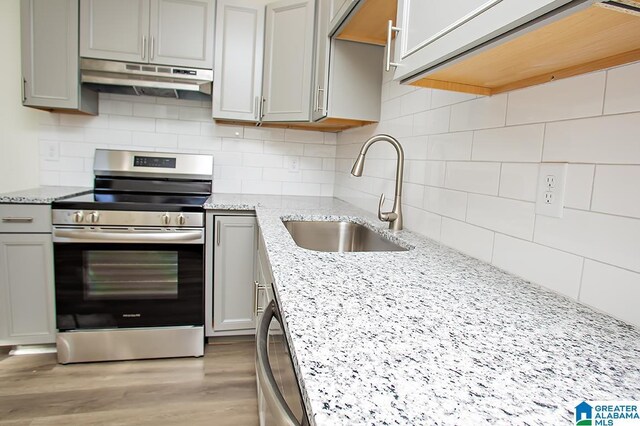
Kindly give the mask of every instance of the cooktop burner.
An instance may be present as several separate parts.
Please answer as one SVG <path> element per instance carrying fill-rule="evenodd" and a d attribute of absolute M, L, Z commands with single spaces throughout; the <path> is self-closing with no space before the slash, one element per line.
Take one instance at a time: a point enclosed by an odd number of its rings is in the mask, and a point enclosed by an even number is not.
<path fill-rule="evenodd" d="M 60 209 L 97 210 L 153 211 L 170 211 L 195 212 L 202 211 L 204 204 L 209 196 L 205 195 L 163 194 L 119 193 L 94 193 L 92 194 L 86 194 L 54 202 L 52 207 Z"/>

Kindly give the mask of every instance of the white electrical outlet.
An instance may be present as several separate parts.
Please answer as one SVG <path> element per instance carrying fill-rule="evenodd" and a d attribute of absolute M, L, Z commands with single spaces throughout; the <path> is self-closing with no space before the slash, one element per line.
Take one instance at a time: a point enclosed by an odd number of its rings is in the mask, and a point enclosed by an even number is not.
<path fill-rule="evenodd" d="M 537 196 L 536 205 L 536 214 L 538 214 L 555 217 L 562 217 L 564 205 L 564 197 L 567 167 L 567 163 L 541 163 L 539 171 Z"/>
<path fill-rule="evenodd" d="M 289 172 L 299 172 L 299 157 L 289 157 L 288 160 L 288 166 Z"/>

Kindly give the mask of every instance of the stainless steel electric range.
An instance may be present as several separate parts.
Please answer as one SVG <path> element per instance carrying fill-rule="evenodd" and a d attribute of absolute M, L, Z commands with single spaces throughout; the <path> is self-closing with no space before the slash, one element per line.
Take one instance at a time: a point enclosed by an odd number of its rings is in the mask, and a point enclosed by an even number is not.
<path fill-rule="evenodd" d="M 94 162 L 94 192 L 52 203 L 58 361 L 62 363 L 187 356 L 202 356 L 204 349 L 204 203 L 212 191 L 213 156 L 205 155 L 105 150 L 97 149 Z"/>

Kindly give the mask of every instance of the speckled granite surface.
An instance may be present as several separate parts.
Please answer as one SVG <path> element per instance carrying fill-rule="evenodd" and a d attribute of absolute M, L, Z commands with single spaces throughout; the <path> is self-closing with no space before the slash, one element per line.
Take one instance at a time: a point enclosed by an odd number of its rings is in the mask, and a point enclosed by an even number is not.
<path fill-rule="evenodd" d="M 317 425 L 532 424 L 572 424 L 574 405 L 583 400 L 640 400 L 640 330 L 592 310 L 416 234 L 404 230 L 395 236 L 414 250 L 389 253 L 319 253 L 296 246 L 280 219 L 363 220 L 377 227 L 385 227 L 371 215 L 338 200 L 307 197 L 214 196 L 211 207 L 232 209 L 239 206 L 255 207 L 274 273 L 275 289 L 311 423 Z"/>
<path fill-rule="evenodd" d="M 91 192 L 93 188 L 79 187 L 49 186 L 43 186 L 31 189 L 0 194 L 0 203 L 23 204 L 49 204 L 55 201 L 66 198 Z"/>

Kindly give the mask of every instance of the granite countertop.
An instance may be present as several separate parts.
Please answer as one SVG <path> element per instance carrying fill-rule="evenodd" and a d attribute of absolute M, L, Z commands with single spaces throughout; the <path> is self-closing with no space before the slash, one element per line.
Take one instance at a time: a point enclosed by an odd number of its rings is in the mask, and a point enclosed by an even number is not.
<path fill-rule="evenodd" d="M 334 198 L 214 195 L 207 207 L 218 209 L 255 209 L 273 271 L 275 290 L 311 425 L 322 425 L 519 424 L 568 424 L 574 421 L 573 408 L 583 400 L 640 400 L 640 330 L 412 232 L 402 231 L 393 235 L 372 215 Z M 298 248 L 281 222 L 281 218 L 303 220 L 353 220 L 374 227 L 412 250 L 404 252 L 324 253 Z"/>
<path fill-rule="evenodd" d="M 24 190 L 0 194 L 0 203 L 21 204 L 50 204 L 55 201 L 91 192 L 93 188 L 79 187 L 53 186 L 40 186 L 40 187 Z"/>

